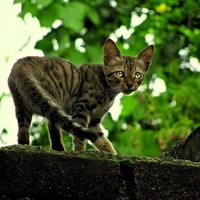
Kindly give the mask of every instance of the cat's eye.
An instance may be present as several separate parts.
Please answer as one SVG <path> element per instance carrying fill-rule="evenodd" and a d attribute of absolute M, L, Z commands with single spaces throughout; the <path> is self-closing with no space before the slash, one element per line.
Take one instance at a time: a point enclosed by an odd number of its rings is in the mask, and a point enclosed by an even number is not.
<path fill-rule="evenodd" d="M 134 77 L 137 79 L 140 79 L 142 76 L 143 75 L 139 72 L 136 72 Z"/>
<path fill-rule="evenodd" d="M 117 71 L 116 74 L 119 78 L 123 78 L 124 76 L 124 72 L 122 71 Z"/>

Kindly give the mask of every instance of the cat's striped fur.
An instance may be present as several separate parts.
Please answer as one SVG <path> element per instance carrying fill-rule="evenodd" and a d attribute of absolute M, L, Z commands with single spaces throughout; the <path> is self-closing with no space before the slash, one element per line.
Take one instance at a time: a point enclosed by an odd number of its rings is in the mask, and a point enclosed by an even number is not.
<path fill-rule="evenodd" d="M 8 84 L 13 97 L 16 110 L 16 117 L 18 121 L 18 144 L 29 144 L 29 128 L 33 114 L 44 116 L 49 120 L 48 126 L 52 149 L 62 151 L 64 149 L 59 128 L 71 133 L 74 137 L 74 146 L 75 150 L 83 150 L 85 145 L 85 139 L 91 140 L 97 148 L 111 153 L 117 154 L 111 143 L 104 135 L 100 127 L 100 123 L 103 117 L 112 105 L 116 96 L 121 92 L 125 94 L 130 94 L 138 88 L 144 78 L 149 67 L 151 59 L 153 55 L 154 47 L 151 45 L 140 52 L 136 57 L 126 56 L 121 56 L 120 51 L 112 40 L 108 39 L 104 46 L 104 65 L 86 64 L 77 67 L 70 62 L 58 58 L 38 57 L 28 57 L 20 59 L 14 64 L 8 80 Z"/>

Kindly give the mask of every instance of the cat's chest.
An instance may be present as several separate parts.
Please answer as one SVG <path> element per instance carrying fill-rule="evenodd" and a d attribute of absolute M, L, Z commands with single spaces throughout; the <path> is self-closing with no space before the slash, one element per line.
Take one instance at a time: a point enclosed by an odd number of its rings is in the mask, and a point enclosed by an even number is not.
<path fill-rule="evenodd" d="M 114 100 L 114 97 L 112 100 L 109 94 L 105 93 L 102 92 L 103 88 L 100 88 L 99 84 L 95 85 L 89 89 L 88 88 L 87 93 L 84 93 L 85 99 L 87 99 L 89 102 L 89 106 L 85 106 L 89 108 L 88 110 L 91 111 L 91 116 L 93 119 L 93 115 L 95 117 L 97 117 L 97 116 L 101 118 L 102 117 L 106 114 L 113 104 Z"/>
<path fill-rule="evenodd" d="M 102 118 L 109 110 L 112 106 L 113 105 L 113 101 L 107 100 L 103 101 L 105 102 L 97 103 L 96 106 L 92 111 L 92 117 L 98 117 Z"/>

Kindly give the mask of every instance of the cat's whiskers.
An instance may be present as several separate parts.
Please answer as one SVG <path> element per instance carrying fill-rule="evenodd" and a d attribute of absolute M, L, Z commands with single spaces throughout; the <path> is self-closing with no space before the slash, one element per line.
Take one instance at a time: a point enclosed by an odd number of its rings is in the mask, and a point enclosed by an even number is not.
<path fill-rule="evenodd" d="M 104 89 L 102 97 L 102 99 L 105 99 L 108 95 L 110 99 L 111 97 L 111 99 L 115 96 L 120 92 L 118 88 L 119 87 L 115 87 L 113 88 L 108 88 Z"/>
<path fill-rule="evenodd" d="M 152 95 L 145 91 L 136 91 L 135 94 L 137 95 L 137 99 L 142 103 L 140 104 L 145 104 L 154 103 L 155 99 L 151 96 Z"/>
<path fill-rule="evenodd" d="M 110 99 L 113 99 L 114 101 L 114 99 L 117 95 L 118 93 L 119 95 L 119 92 L 115 90 L 114 90 L 110 97 Z"/>

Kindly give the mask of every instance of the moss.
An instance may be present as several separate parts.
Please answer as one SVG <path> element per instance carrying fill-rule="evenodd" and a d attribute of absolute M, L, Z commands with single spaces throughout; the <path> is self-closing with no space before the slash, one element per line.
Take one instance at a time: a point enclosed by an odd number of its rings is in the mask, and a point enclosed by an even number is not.
<path fill-rule="evenodd" d="M 151 199 L 161 199 L 161 197 L 167 199 L 188 199 L 188 197 L 196 197 L 195 195 L 200 189 L 199 182 L 200 178 L 199 174 L 200 168 L 200 163 L 196 163 L 186 160 L 179 160 L 168 157 L 160 158 L 154 158 L 134 156 L 122 156 L 118 155 L 114 156 L 108 153 L 93 150 L 85 151 L 70 151 L 60 152 L 40 147 L 25 145 L 15 145 L 0 148 L 0 171 L 4 172 L 1 177 L 4 181 L 0 185 L 0 190 L 4 196 L 9 195 L 14 196 L 18 195 L 20 197 L 26 194 L 31 197 L 39 197 L 43 194 L 48 200 L 53 194 L 55 198 L 71 199 L 84 199 L 86 195 L 88 199 Z M 184 186 L 189 184 L 189 188 Z M 171 198 L 174 194 L 175 198 Z"/>
<path fill-rule="evenodd" d="M 176 165 L 198 167 L 200 166 L 200 162 L 192 162 L 188 160 L 182 160 L 176 159 L 169 157 L 154 158 L 150 157 L 141 157 L 132 155 L 124 156 L 117 155 L 115 156 L 110 154 L 110 153 L 93 150 L 83 151 L 68 151 L 62 152 L 56 151 L 39 146 L 21 145 L 13 145 L 11 146 L 1 147 L 0 150 L 7 151 L 24 152 L 41 154 L 40 153 L 44 154 L 61 155 L 62 155 L 70 157 L 74 157 L 86 159 L 102 160 L 106 160 L 115 163 L 119 163 L 124 161 L 128 161 L 133 164 L 136 163 L 145 163 L 143 162 L 150 163 L 159 163 L 163 165 Z"/>
<path fill-rule="evenodd" d="M 169 152 L 166 152 L 164 153 L 160 156 L 161 158 L 166 157 L 172 157 L 176 159 L 189 160 L 195 162 L 200 162 L 200 127 L 199 127 L 193 131 L 187 138 L 186 140 L 177 142 L 175 145 L 170 148 Z"/>
<path fill-rule="evenodd" d="M 1 147 L 0 150 L 12 151 L 27 152 L 36 152 L 45 153 L 49 153 L 53 152 L 53 150 L 44 148 L 45 147 L 38 146 L 22 145 L 13 145 L 9 146 Z"/>

